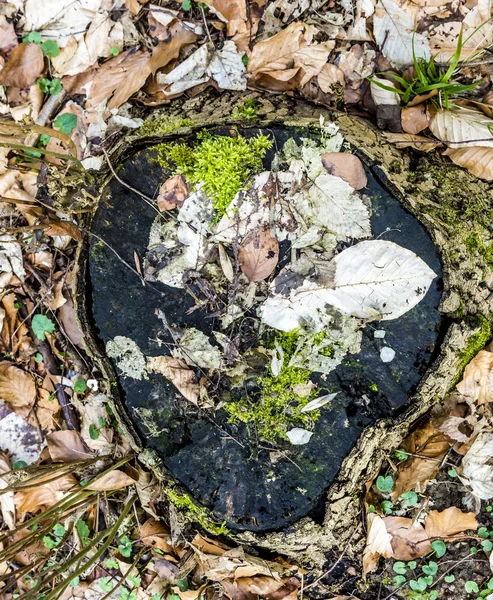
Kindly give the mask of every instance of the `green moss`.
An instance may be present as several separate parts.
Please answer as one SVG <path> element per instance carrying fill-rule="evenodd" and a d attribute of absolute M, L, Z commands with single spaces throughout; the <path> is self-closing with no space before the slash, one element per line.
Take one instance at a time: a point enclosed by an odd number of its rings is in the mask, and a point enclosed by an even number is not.
<path fill-rule="evenodd" d="M 194 124 L 192 120 L 178 117 L 165 115 L 166 116 L 159 117 L 155 119 L 149 119 L 145 121 L 139 129 L 138 133 L 140 136 L 155 135 L 161 135 L 180 128 L 191 126 Z"/>
<path fill-rule="evenodd" d="M 232 113 L 232 118 L 237 119 L 242 118 L 247 120 L 251 120 L 256 118 L 260 105 L 258 101 L 251 98 L 247 98 L 242 105 L 238 106 L 235 112 Z"/>
<path fill-rule="evenodd" d="M 488 264 L 493 264 L 493 243 L 485 246 L 480 236 L 479 232 L 473 232 L 467 236 L 464 242 L 467 249 L 472 255 L 479 254 L 483 256 Z"/>
<path fill-rule="evenodd" d="M 198 135 L 197 143 L 192 147 L 182 144 L 162 144 L 157 146 L 158 162 L 165 168 L 172 166 L 175 172 L 183 174 L 193 187 L 202 182 L 204 192 L 212 198 L 215 211 L 215 218 L 216 222 L 223 216 L 236 194 L 243 188 L 248 177 L 261 169 L 264 155 L 267 149 L 271 148 L 272 142 L 262 134 L 248 140 L 240 135 L 235 137 L 211 135 L 207 132 L 203 132 Z"/>
<path fill-rule="evenodd" d="M 486 345 L 492 337 L 492 323 L 485 315 L 476 315 L 474 318 L 476 327 L 479 327 L 479 331 L 471 336 L 468 341 L 467 345 L 459 354 L 459 361 L 457 369 L 457 374 L 454 380 L 453 386 L 461 379 L 465 368 L 469 363 Z"/>
<path fill-rule="evenodd" d="M 206 530 L 215 535 L 221 535 L 227 533 L 225 522 L 219 525 L 210 515 L 208 511 L 204 508 L 197 506 L 188 494 L 184 493 L 180 493 L 173 489 L 167 489 L 166 494 L 171 503 L 175 505 L 179 510 L 189 514 L 187 515 L 199 523 Z"/>
<path fill-rule="evenodd" d="M 284 363 L 278 376 L 272 374 L 270 365 L 266 367 L 266 372 L 257 381 L 259 388 L 258 398 L 247 397 L 225 404 L 225 410 L 230 414 L 230 422 L 235 423 L 241 422 L 254 425 L 258 436 L 274 443 L 280 439 L 288 439 L 286 433 L 291 427 L 300 426 L 310 429 L 321 414 L 316 410 L 305 413 L 301 412 L 302 408 L 317 395 L 315 389 L 307 396 L 302 397 L 293 390 L 293 386 L 300 384 L 307 384 L 310 379 L 311 372 L 305 369 L 287 366 L 291 357 L 297 348 L 299 336 L 299 331 L 295 330 L 291 332 L 277 332 L 275 336 L 266 342 L 266 346 L 274 348 L 277 342 L 284 352 Z"/>

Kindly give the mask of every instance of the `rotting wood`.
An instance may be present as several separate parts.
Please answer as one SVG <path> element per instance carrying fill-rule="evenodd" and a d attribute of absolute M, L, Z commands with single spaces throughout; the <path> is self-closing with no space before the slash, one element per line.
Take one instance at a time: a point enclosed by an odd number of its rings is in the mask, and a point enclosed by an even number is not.
<path fill-rule="evenodd" d="M 367 121 L 281 96 L 253 94 L 223 94 L 218 98 L 209 93 L 172 104 L 152 116 L 166 115 L 170 123 L 193 122 L 193 124 L 155 136 L 139 138 L 134 134 L 121 141 L 111 154 L 112 163 L 118 165 L 128 156 L 128 143 L 143 146 L 215 126 L 267 127 L 277 124 L 318 129 L 321 117 L 338 124 L 354 151 L 395 195 L 426 227 L 440 251 L 443 260 L 444 290 L 440 310 L 451 322 L 434 365 L 424 377 L 417 392 L 409 401 L 409 407 L 401 416 L 381 421 L 369 426 L 344 462 L 336 480 L 327 492 L 326 514 L 323 526 L 306 517 L 285 531 L 261 535 L 250 533 L 228 534 L 235 541 L 273 550 L 319 568 L 324 564 L 326 552 L 335 546 L 342 548 L 357 527 L 358 531 L 353 539 L 352 551 L 356 552 L 363 535 L 361 500 L 364 484 L 376 474 L 384 458 L 400 443 L 414 423 L 453 387 L 466 363 L 489 337 L 493 290 L 493 281 L 489 251 L 492 246 L 492 234 L 480 217 L 482 209 L 487 222 L 487 212 L 493 210 L 492 186 L 447 162 L 436 153 L 426 155 L 395 148 Z M 88 349 L 110 383 L 108 387 L 114 409 L 129 437 L 132 447 L 140 453 L 142 461 L 160 476 L 166 489 L 178 489 L 172 479 L 166 475 L 156 456 L 150 450 L 144 450 L 125 411 L 120 407 L 114 371 L 91 334 L 86 337 Z M 83 248 L 79 252 L 75 294 L 77 311 L 84 332 L 92 331 L 86 303 L 85 253 Z M 235 116 L 247 97 L 258 102 L 257 119 L 241 120 Z M 189 517 L 216 534 L 218 529 L 205 510 L 199 507 Z"/>

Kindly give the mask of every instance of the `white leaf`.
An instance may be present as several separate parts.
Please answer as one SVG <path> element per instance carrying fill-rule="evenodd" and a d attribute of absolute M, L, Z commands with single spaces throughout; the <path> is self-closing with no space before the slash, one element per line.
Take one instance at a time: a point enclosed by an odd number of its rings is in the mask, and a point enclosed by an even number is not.
<path fill-rule="evenodd" d="M 361 197 L 348 183 L 338 177 L 325 173 L 317 177 L 307 192 L 299 192 L 292 197 L 291 203 L 309 226 L 322 226 L 336 234 L 338 240 L 345 240 L 349 238 L 361 239 L 371 235 L 371 229 L 368 209 Z"/>
<path fill-rule="evenodd" d="M 331 401 L 337 396 L 339 392 L 334 393 L 322 396 L 311 401 L 300 410 L 304 413 L 320 408 Z"/>
<path fill-rule="evenodd" d="M 308 443 L 313 435 L 313 432 L 311 432 L 302 428 L 294 428 L 286 432 L 286 434 L 290 441 L 294 445 L 303 445 Z"/>
<path fill-rule="evenodd" d="M 483 500 L 488 500 L 493 498 L 493 466 L 489 464 L 493 453 L 493 433 L 481 433 L 472 445 L 463 459 L 462 466 L 461 481 L 467 485 L 476 496 Z"/>
<path fill-rule="evenodd" d="M 438 111 L 429 126 L 433 134 L 440 140 L 446 143 L 452 148 L 459 148 L 475 146 L 489 147 L 493 147 L 493 134 L 487 126 L 493 126 L 493 120 L 485 116 L 482 112 L 472 109 L 462 108 L 458 110 L 442 110 Z"/>
<path fill-rule="evenodd" d="M 380 318 L 384 320 L 393 320 L 403 315 L 421 301 L 436 275 L 415 253 L 392 242 L 382 240 L 362 241 L 343 251 L 332 260 L 336 265 L 333 289 L 321 288 L 311 293 L 316 293 L 326 302 L 346 314 L 361 318 Z"/>
<path fill-rule="evenodd" d="M 400 96 L 395 92 L 385 89 L 376 83 L 377 82 L 388 87 L 393 87 L 392 82 L 386 79 L 381 78 L 374 76 L 370 82 L 370 89 L 373 100 L 376 105 L 400 105 Z"/>
<path fill-rule="evenodd" d="M 206 335 L 198 329 L 192 327 L 186 329 L 179 341 L 179 345 L 172 350 L 172 355 L 184 361 L 190 365 L 206 369 L 220 369 L 222 362 L 222 352 L 215 346 L 213 346 Z"/>
<path fill-rule="evenodd" d="M 271 369 L 272 373 L 276 378 L 280 374 L 284 361 L 284 352 L 282 348 L 278 342 L 276 341 L 274 354 L 271 363 Z"/>
<path fill-rule="evenodd" d="M 428 40 L 421 34 L 415 32 L 416 26 L 413 19 L 403 10 L 391 0 L 379 0 L 373 18 L 373 26 L 375 39 L 383 54 L 395 66 L 407 66 L 413 64 L 413 43 L 415 56 L 428 60 L 431 54 Z"/>
<path fill-rule="evenodd" d="M 387 363 L 391 362 L 395 357 L 396 352 L 391 348 L 386 346 L 381 349 L 380 353 L 380 357 L 382 361 L 382 362 Z"/>
<path fill-rule="evenodd" d="M 220 263 L 223 272 L 226 278 L 229 282 L 233 282 L 234 278 L 234 272 L 232 263 L 223 245 L 219 242 L 218 248 Z"/>
<path fill-rule="evenodd" d="M 387 558 L 391 557 L 393 553 L 391 543 L 392 535 L 387 532 L 386 525 L 382 518 L 374 513 L 367 514 L 368 529 L 367 538 L 363 556 L 363 577 L 365 578 L 367 573 L 372 571 L 377 565 L 380 556 Z"/>
<path fill-rule="evenodd" d="M 14 499 L 14 492 L 4 492 L 0 497 L 0 506 L 3 519 L 9 530 L 10 529 L 15 529 L 16 513 Z M 1 476 L 11 471 L 11 467 L 7 457 L 2 453 L 0 456 L 0 491 L 8 487 L 8 479 Z"/>

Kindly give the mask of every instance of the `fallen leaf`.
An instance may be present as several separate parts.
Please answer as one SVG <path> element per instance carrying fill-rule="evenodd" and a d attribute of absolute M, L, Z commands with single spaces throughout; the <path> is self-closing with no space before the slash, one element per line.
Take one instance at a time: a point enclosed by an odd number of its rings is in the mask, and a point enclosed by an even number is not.
<path fill-rule="evenodd" d="M 469 487 L 474 495 L 483 500 L 488 500 L 493 497 L 493 467 L 490 463 L 493 455 L 493 434 L 488 432 L 480 433 L 462 460 L 462 468 L 460 474 L 461 481 Z"/>
<path fill-rule="evenodd" d="M 54 431 L 46 437 L 49 452 L 53 462 L 62 462 L 67 463 L 85 460 L 93 456 L 86 448 L 79 433 L 71 430 Z"/>
<path fill-rule="evenodd" d="M 269 229 L 262 229 L 248 235 L 241 242 L 238 254 L 238 258 L 241 270 L 251 282 L 261 281 L 267 278 L 274 270 L 278 262 L 279 256 L 279 244 L 276 238 L 272 236 Z"/>
<path fill-rule="evenodd" d="M 0 361 L 0 397 L 15 411 L 21 409 L 22 416 L 26 416 L 29 410 L 33 406 L 36 399 L 36 387 L 32 376 L 26 372 L 7 361 Z"/>
<path fill-rule="evenodd" d="M 147 357 L 147 367 L 149 371 L 162 374 L 173 383 L 180 393 L 188 400 L 194 404 L 198 405 L 200 394 L 200 387 L 196 375 L 183 360 L 170 356 L 158 356 L 156 357 Z"/>
<path fill-rule="evenodd" d="M 5 492 L 0 495 L 0 507 L 3 520 L 9 530 L 15 529 L 16 524 L 16 513 L 14 499 L 14 492 Z M 0 453 L 0 490 L 3 490 L 9 486 L 7 479 L 1 476 L 11 471 L 11 465 L 8 458 L 4 453 Z"/>
<path fill-rule="evenodd" d="M 218 556 L 222 556 L 230 548 L 219 542 L 215 540 L 211 540 L 202 536 L 201 534 L 197 533 L 191 543 L 202 552 Z"/>
<path fill-rule="evenodd" d="M 17 36 L 14 29 L 13 23 L 9 23 L 3 13 L 0 17 L 0 50 L 4 55 L 8 55 L 12 49 L 18 45 Z"/>
<path fill-rule="evenodd" d="M 489 127 L 493 124 L 493 120 L 487 118 L 482 112 L 468 108 L 462 108 L 455 110 L 437 110 L 429 126 L 434 136 L 452 148 L 469 148 L 472 146 L 493 147 L 493 132 Z"/>
<path fill-rule="evenodd" d="M 431 117 L 428 113 L 425 105 L 421 105 L 419 106 L 407 107 L 402 109 L 401 114 L 401 122 L 404 132 L 415 135 L 419 133 L 428 127 L 431 121 Z"/>
<path fill-rule="evenodd" d="M 367 516 L 368 529 L 366 543 L 363 555 L 363 579 L 366 579 L 366 575 L 377 567 L 378 561 L 380 557 L 389 558 L 392 556 L 392 544 L 391 546 L 392 537 L 388 532 L 384 521 L 381 517 L 374 513 L 369 513 Z"/>
<path fill-rule="evenodd" d="M 17 510 L 21 513 L 31 513 L 35 514 L 40 511 L 48 509 L 56 503 L 66 497 L 70 492 L 79 488 L 79 484 L 76 478 L 71 474 L 67 474 L 43 484 L 43 479 L 38 480 L 38 482 L 28 489 L 15 493 L 15 502 Z M 52 479 L 52 474 L 44 478 L 47 479 Z"/>
<path fill-rule="evenodd" d="M 13 49 L 7 62 L 0 72 L 0 85 L 7 86 L 12 86 L 18 88 L 26 88 L 34 84 L 44 70 L 44 59 L 41 47 L 33 43 L 21 43 Z"/>
<path fill-rule="evenodd" d="M 437 140 L 431 139 L 424 136 L 402 133 L 383 132 L 383 136 L 391 143 L 400 149 L 407 148 L 411 148 L 423 152 L 429 152 L 439 147 L 443 146 L 443 143 Z"/>
<path fill-rule="evenodd" d="M 344 72 L 337 66 L 331 63 L 327 63 L 322 68 L 318 74 L 317 78 L 317 82 L 321 90 L 325 93 L 334 93 L 334 86 L 341 85 L 339 86 L 344 86 L 345 82 Z"/>
<path fill-rule="evenodd" d="M 157 199 L 158 209 L 163 212 L 182 206 L 189 193 L 187 185 L 184 176 L 180 174 L 177 174 L 168 179 L 161 185 Z"/>
<path fill-rule="evenodd" d="M 474 147 L 456 148 L 448 148 L 443 154 L 451 159 L 453 163 L 468 170 L 472 174 L 487 181 L 493 181 L 493 148 L 489 147 L 473 146 Z"/>
<path fill-rule="evenodd" d="M 234 271 L 232 263 L 222 243 L 218 243 L 218 250 L 220 262 L 221 267 L 226 278 L 230 282 L 234 282 Z"/>
<path fill-rule="evenodd" d="M 450 439 L 443 433 L 438 430 L 429 422 L 410 434 L 403 442 L 402 447 L 406 452 L 420 456 L 411 456 L 398 467 L 398 472 L 392 496 L 394 500 L 410 490 L 424 491 L 429 481 L 435 477 L 438 472 L 440 461 L 448 451 L 451 445 Z"/>
<path fill-rule="evenodd" d="M 64 332 L 73 344 L 81 348 L 84 348 L 84 338 L 76 317 L 73 302 L 71 298 L 68 298 L 65 304 L 62 305 L 59 309 L 58 316 L 63 328 Z"/>
<path fill-rule="evenodd" d="M 465 513 L 455 506 L 451 506 L 442 511 L 433 510 L 427 516 L 425 520 L 425 530 L 429 538 L 444 538 L 442 539 L 452 538 L 465 531 L 470 530 L 476 531 L 478 527 L 478 523 L 475 514 L 471 512 Z"/>
<path fill-rule="evenodd" d="M 311 78 L 317 76 L 327 62 L 329 55 L 336 43 L 332 40 L 318 44 L 312 41 L 317 31 L 313 26 L 298 22 L 293 22 L 280 32 L 269 38 L 254 45 L 248 64 L 248 72 L 254 83 L 271 90 L 284 91 L 304 86 Z"/>
<path fill-rule="evenodd" d="M 60 236 L 68 236 L 72 238 L 78 242 L 82 241 L 82 236 L 80 230 L 76 224 L 69 221 L 53 221 L 49 223 L 49 227 L 45 231 L 46 234 L 53 237 Z"/>
<path fill-rule="evenodd" d="M 384 521 L 387 531 L 392 537 L 392 556 L 397 560 L 407 561 L 424 556 L 430 552 L 430 543 L 429 537 L 422 525 L 409 518 L 399 517 L 384 517 Z"/>
<path fill-rule="evenodd" d="M 456 387 L 459 393 L 475 401 L 479 405 L 493 401 L 493 352 L 482 350 L 476 355 L 466 367 L 464 373 L 462 381 Z"/>
<path fill-rule="evenodd" d="M 109 491 L 121 489 L 135 484 L 136 479 L 124 472 L 118 469 L 115 469 L 94 480 L 89 482 L 85 487 L 85 489 L 96 491 Z"/>
<path fill-rule="evenodd" d="M 345 181 L 357 191 L 367 186 L 367 177 L 361 160 L 353 154 L 342 152 L 331 152 L 322 155 L 322 162 L 324 166 L 330 174 L 339 177 Z"/>
<path fill-rule="evenodd" d="M 416 57 L 428 60 L 431 54 L 428 40 L 421 33 L 417 33 L 414 21 L 406 12 L 391 0 L 378 0 L 373 17 L 373 31 L 375 40 L 384 56 L 395 66 L 400 67 L 413 64 L 413 49 Z"/>
<path fill-rule="evenodd" d="M 156 548 L 165 553 L 174 554 L 174 547 L 171 541 L 171 537 L 169 529 L 161 522 L 154 519 L 150 518 L 144 524 L 140 526 L 140 539 L 143 544 L 152 548 Z"/>

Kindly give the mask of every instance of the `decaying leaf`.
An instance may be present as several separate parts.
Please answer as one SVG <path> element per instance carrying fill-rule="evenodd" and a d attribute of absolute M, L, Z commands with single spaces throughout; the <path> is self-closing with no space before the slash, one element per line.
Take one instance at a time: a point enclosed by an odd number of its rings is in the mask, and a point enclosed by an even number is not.
<path fill-rule="evenodd" d="M 359 158 L 352 154 L 344 152 L 334 152 L 332 153 L 326 153 L 322 155 L 322 162 L 324 166 L 330 174 L 339 177 L 345 181 L 356 190 L 366 187 L 368 180 L 362 163 Z"/>
<path fill-rule="evenodd" d="M 272 236 L 269 229 L 262 229 L 249 235 L 241 242 L 238 254 L 238 258 L 241 270 L 245 274 L 249 281 L 255 282 L 264 280 L 273 272 L 278 262 L 279 256 L 279 245 L 277 239 Z"/>
<path fill-rule="evenodd" d="M 109 491 L 121 489 L 135 484 L 136 480 L 134 478 L 123 471 L 118 469 L 114 469 L 100 477 L 94 479 L 94 481 L 90 481 L 85 487 L 85 489 L 96 491 Z"/>
<path fill-rule="evenodd" d="M 478 353 L 466 367 L 464 373 L 462 381 L 456 386 L 459 393 L 473 400 L 479 405 L 493 401 L 493 353 L 483 350 Z"/>
<path fill-rule="evenodd" d="M 38 483 L 29 489 L 21 491 L 15 493 L 15 502 L 17 510 L 21 513 L 36 513 L 42 510 L 46 510 L 62 499 L 72 491 L 78 488 L 79 484 L 76 478 L 72 474 L 68 474 L 43 484 L 43 479 L 40 479 Z M 51 475 L 46 477 L 46 479 L 53 479 Z"/>
<path fill-rule="evenodd" d="M 0 449 L 8 453 L 12 462 L 22 461 L 29 465 L 33 463 L 38 459 L 45 444 L 38 426 L 34 427 L 23 418 L 15 412 L 11 411 L 7 405 L 0 399 Z"/>
<path fill-rule="evenodd" d="M 373 18 L 374 22 L 373 28 L 375 39 L 384 56 L 395 66 L 399 67 L 413 65 L 413 48 L 416 56 L 420 58 L 429 59 L 431 54 L 428 41 L 422 34 L 416 33 L 414 20 L 401 8 L 391 0 L 378 0 Z"/>
<path fill-rule="evenodd" d="M 156 357 L 147 357 L 147 367 L 150 372 L 160 373 L 172 382 L 181 394 L 188 400 L 194 404 L 198 405 L 200 394 L 200 387 L 196 375 L 182 359 L 169 356 L 160 356 Z"/>
<path fill-rule="evenodd" d="M 14 492 L 5 492 L 0 495 L 0 507 L 3 520 L 9 529 L 14 529 L 16 521 L 16 513 L 14 499 Z M 8 487 L 8 481 L 2 475 L 11 471 L 11 466 L 8 457 L 4 453 L 0 453 L 0 491 Z"/>
<path fill-rule="evenodd" d="M 53 462 L 63 462 L 67 463 L 72 462 L 81 461 L 92 457 L 85 446 L 79 433 L 71 430 L 64 430 L 62 431 L 54 431 L 46 438 L 50 455 Z"/>
<path fill-rule="evenodd" d="M 392 535 L 392 555 L 394 559 L 406 561 L 421 557 L 429 553 L 431 543 L 425 530 L 421 524 L 409 518 L 401 517 L 385 517 L 384 522 L 388 532 Z"/>
<path fill-rule="evenodd" d="M 0 364 L 0 398 L 4 400 L 14 411 L 20 410 L 23 416 L 27 416 L 27 412 L 33 405 L 36 398 L 36 387 L 32 376 L 26 372 L 7 361 L 2 361 Z"/>
<path fill-rule="evenodd" d="M 383 132 L 383 136 L 391 143 L 395 145 L 396 147 L 401 149 L 406 148 L 411 148 L 423 152 L 429 152 L 439 147 L 443 146 L 443 143 L 437 140 L 431 139 L 424 136 L 402 133 Z"/>
<path fill-rule="evenodd" d="M 223 357 L 219 348 L 211 343 L 207 335 L 195 328 L 189 327 L 180 338 L 179 344 L 171 350 L 174 357 L 180 359 L 189 365 L 206 369 L 220 369 L 223 363 Z"/>
<path fill-rule="evenodd" d="M 82 236 L 80 230 L 76 224 L 69 221 L 53 221 L 49 223 L 49 227 L 45 231 L 45 233 L 50 236 L 56 237 L 57 236 L 68 236 L 79 242 L 82 240 Z"/>
<path fill-rule="evenodd" d="M 248 72 L 253 81 L 257 84 L 270 89 L 283 91 L 303 86 L 313 77 L 318 75 L 327 61 L 329 55 L 336 42 L 330 41 L 318 44 L 312 41 L 317 30 L 313 26 L 298 22 L 294 22 L 273 36 L 256 44 L 252 51 L 248 65 Z"/>
<path fill-rule="evenodd" d="M 161 522 L 151 518 L 146 521 L 140 528 L 140 538 L 143 544 L 152 548 L 157 548 L 162 552 L 172 554 L 174 551 L 174 547 L 171 541 L 171 536 L 168 528 Z"/>
<path fill-rule="evenodd" d="M 478 523 L 475 514 L 471 512 L 465 513 L 455 506 L 451 506 L 442 511 L 433 510 L 427 516 L 425 520 L 425 528 L 427 536 L 431 538 L 451 539 L 468 530 L 476 531 L 478 527 Z"/>
<path fill-rule="evenodd" d="M 157 198 L 157 204 L 160 211 L 164 212 L 179 207 L 183 206 L 184 201 L 188 194 L 188 187 L 182 174 L 177 174 L 163 182 Z"/>
<path fill-rule="evenodd" d="M 40 46 L 34 43 L 21 43 L 13 49 L 7 62 L 0 72 L 0 85 L 7 86 L 12 86 L 18 88 L 26 88 L 34 84 L 41 74 L 44 69 L 44 57 Z"/>
<path fill-rule="evenodd" d="M 229 282 L 234 282 L 234 271 L 233 266 L 231 260 L 224 247 L 222 243 L 218 243 L 218 250 L 221 268 L 226 278 Z"/>
<path fill-rule="evenodd" d="M 479 145 L 477 146 L 458 148 L 448 148 L 443 154 L 451 159 L 453 163 L 466 169 L 475 176 L 488 181 L 493 181 L 493 148 L 489 147 L 484 147 Z"/>
<path fill-rule="evenodd" d="M 493 434 L 489 432 L 480 433 L 464 457 L 462 463 L 462 469 L 460 475 L 461 481 L 468 486 L 474 495 L 483 500 L 488 500 L 493 498 L 493 465 L 490 464 L 493 453 Z"/>
<path fill-rule="evenodd" d="M 437 138 L 445 143 L 452 148 L 469 148 L 472 146 L 493 147 L 493 135 L 492 130 L 488 127 L 493 124 L 493 120 L 489 119 L 480 111 L 468 108 L 461 107 L 460 110 L 438 110 L 430 123 L 430 129 Z"/>
<path fill-rule="evenodd" d="M 392 556 L 392 544 L 391 546 L 392 537 L 388 532 L 383 519 L 374 513 L 368 513 L 367 518 L 368 530 L 366 544 L 363 556 L 363 579 L 367 574 L 375 569 L 378 563 L 380 557 L 388 558 Z"/>
<path fill-rule="evenodd" d="M 411 456 L 399 466 L 398 473 L 392 497 L 394 499 L 411 490 L 424 491 L 429 481 L 435 477 L 438 472 L 441 459 L 445 456 L 451 445 L 450 439 L 444 433 L 437 430 L 430 422 L 410 434 L 402 444 L 402 449 L 418 456 Z"/>

